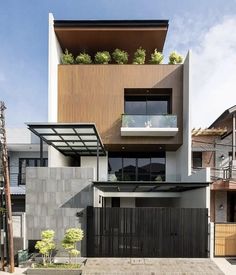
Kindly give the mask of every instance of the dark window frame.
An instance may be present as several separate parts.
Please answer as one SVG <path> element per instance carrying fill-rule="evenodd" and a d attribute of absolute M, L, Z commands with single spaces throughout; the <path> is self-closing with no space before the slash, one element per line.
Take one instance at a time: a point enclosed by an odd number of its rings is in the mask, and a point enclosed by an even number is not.
<path fill-rule="evenodd" d="M 165 181 L 166 175 L 166 156 L 165 152 L 159 152 L 159 153 L 152 154 L 154 153 L 122 153 L 124 154 L 116 153 L 109 153 L 108 156 L 108 174 L 110 174 L 109 169 L 109 158 L 120 158 L 121 160 L 121 180 L 117 180 L 120 181 L 126 181 L 124 175 L 124 158 L 134 158 L 135 160 L 135 181 L 140 181 L 138 177 L 139 177 L 140 174 L 138 172 L 139 167 L 138 166 L 138 159 L 140 159 L 145 158 L 150 160 L 149 165 L 150 165 L 149 174 L 149 180 L 147 181 L 151 181 L 152 177 L 155 176 L 154 172 L 152 169 L 152 159 L 157 158 L 164 159 L 164 175 L 160 173 L 161 179 L 162 177 L 162 181 Z"/>
<path fill-rule="evenodd" d="M 148 105 L 148 101 L 167 101 L 167 113 L 164 114 L 172 114 L 172 89 L 162 89 L 150 88 L 152 89 L 146 88 L 142 88 L 136 89 L 128 88 L 130 89 L 125 89 L 124 96 L 124 114 L 134 115 L 136 114 L 128 113 L 127 111 L 126 102 L 129 101 L 137 101 L 146 102 L 145 113 L 139 113 L 139 115 L 156 115 L 154 114 L 148 114 L 148 110 L 147 105 Z"/>
<path fill-rule="evenodd" d="M 196 151 L 194 152 L 192 152 L 192 167 L 195 168 L 202 168 L 203 163 L 203 159 L 202 152 Z M 201 165 L 199 166 L 200 165 L 195 165 L 196 159 L 198 162 L 200 158 Z M 196 156 L 197 155 L 199 156 Z"/>
<path fill-rule="evenodd" d="M 18 185 L 24 185 L 26 184 L 25 180 L 22 176 L 26 175 L 22 171 L 22 167 L 23 169 L 22 165 L 23 161 L 26 161 L 26 165 L 25 168 L 28 167 L 40 167 L 40 158 L 19 158 L 19 164 L 18 168 L 19 166 L 18 179 Z M 48 158 L 43 158 L 43 167 L 47 167 L 48 165 Z M 33 161 L 34 162 L 34 166 L 29 166 L 29 161 Z M 28 161 L 28 166 L 27 164 Z"/>

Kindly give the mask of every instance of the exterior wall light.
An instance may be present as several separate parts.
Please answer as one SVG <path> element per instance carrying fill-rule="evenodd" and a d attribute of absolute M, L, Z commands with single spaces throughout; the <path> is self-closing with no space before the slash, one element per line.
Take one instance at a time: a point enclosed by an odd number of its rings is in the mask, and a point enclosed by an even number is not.
<path fill-rule="evenodd" d="M 223 153 L 220 157 L 222 161 L 226 158 L 225 157 Z"/>
<path fill-rule="evenodd" d="M 219 210 L 223 210 L 224 208 L 223 204 L 220 204 L 219 206 Z"/>

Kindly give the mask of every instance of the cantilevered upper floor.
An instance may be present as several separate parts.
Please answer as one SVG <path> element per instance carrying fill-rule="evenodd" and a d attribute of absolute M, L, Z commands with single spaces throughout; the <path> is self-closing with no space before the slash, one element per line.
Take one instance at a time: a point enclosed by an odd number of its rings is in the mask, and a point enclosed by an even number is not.
<path fill-rule="evenodd" d="M 149 60 L 154 49 L 162 53 L 168 28 L 168 20 L 139 20 L 75 21 L 54 20 L 51 15 L 49 22 L 49 122 L 70 123 L 95 123 L 106 149 L 110 151 L 120 151 L 124 146 L 128 152 L 137 151 L 149 152 L 159 150 L 177 150 L 183 144 L 184 132 L 188 135 L 189 97 L 189 59 L 182 64 L 175 65 L 163 64 L 150 64 Z M 65 65 L 61 64 L 61 55 L 67 48 L 74 56 L 84 51 L 94 57 L 96 52 L 105 50 L 112 53 L 117 47 L 128 52 L 129 56 L 128 64 L 120 65 L 114 63 L 106 64 L 81 64 Z M 140 47 L 146 50 L 146 65 L 132 65 L 133 53 Z"/>

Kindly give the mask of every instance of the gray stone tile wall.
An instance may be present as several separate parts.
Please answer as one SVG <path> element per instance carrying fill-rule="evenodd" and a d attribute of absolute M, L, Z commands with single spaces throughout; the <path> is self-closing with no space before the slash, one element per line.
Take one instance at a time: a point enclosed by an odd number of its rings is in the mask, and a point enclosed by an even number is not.
<path fill-rule="evenodd" d="M 79 227 L 83 229 L 85 234 L 84 241 L 82 241 L 82 247 L 79 247 L 82 255 L 86 253 L 86 207 L 93 205 L 93 194 L 92 183 L 94 170 L 91 168 L 67 167 L 56 168 L 43 167 L 27 168 L 26 177 L 26 218 L 27 240 L 36 240 L 40 239 L 41 230 L 52 229 L 56 232 L 56 240 L 59 244 L 63 237 L 66 229 L 73 227 Z M 82 217 L 77 217 L 76 213 L 82 213 Z"/>

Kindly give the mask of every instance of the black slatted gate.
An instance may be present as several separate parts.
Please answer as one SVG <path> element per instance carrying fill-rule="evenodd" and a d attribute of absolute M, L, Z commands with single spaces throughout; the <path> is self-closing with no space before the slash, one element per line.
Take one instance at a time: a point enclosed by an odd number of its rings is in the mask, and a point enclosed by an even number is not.
<path fill-rule="evenodd" d="M 200 258 L 208 256 L 207 250 L 208 242 L 208 209 L 184 208 L 101 208 L 87 207 L 87 256 L 92 257 L 187 257 L 185 258 L 195 257 Z"/>

